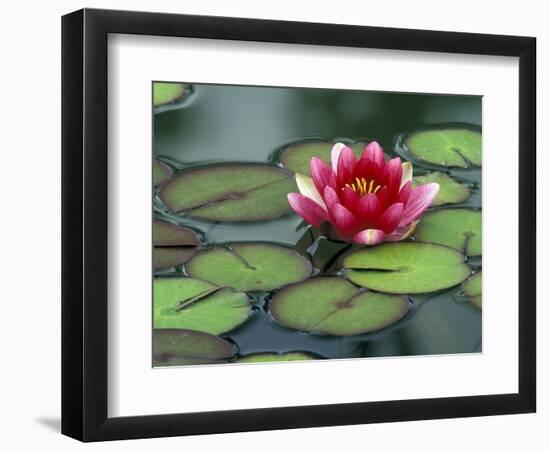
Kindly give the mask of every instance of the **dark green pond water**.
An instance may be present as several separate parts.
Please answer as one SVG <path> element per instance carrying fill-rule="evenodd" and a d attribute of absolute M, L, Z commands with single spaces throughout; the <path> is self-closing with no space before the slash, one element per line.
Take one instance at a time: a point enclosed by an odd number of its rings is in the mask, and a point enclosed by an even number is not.
<path fill-rule="evenodd" d="M 270 161 L 277 149 L 289 142 L 314 137 L 378 140 L 387 154 L 395 154 L 396 143 L 402 134 L 416 128 L 445 123 L 463 123 L 481 127 L 481 98 L 470 96 L 428 95 L 349 91 L 203 85 L 194 85 L 194 92 L 181 108 L 175 108 L 154 115 L 154 157 L 168 164 L 177 171 L 204 164 L 233 161 L 256 162 Z M 239 355 L 263 352 L 307 351 L 329 358 L 466 353 L 481 351 L 481 310 L 466 300 L 460 285 L 449 290 L 426 295 L 409 296 L 412 305 L 408 314 L 394 325 L 377 332 L 349 337 L 335 337 L 310 334 L 284 328 L 271 318 L 265 307 L 273 293 L 261 293 L 253 296 L 254 313 L 244 324 L 223 336 L 238 344 Z M 200 230 L 208 244 L 239 241 L 268 241 L 294 246 L 303 252 L 309 243 L 306 228 L 300 226 L 303 220 L 294 213 L 271 221 L 248 224 L 215 223 L 191 219 L 169 211 L 155 198 L 155 217 Z M 438 167 L 458 180 L 467 183 L 474 193 L 467 202 L 457 206 L 481 208 L 481 168 L 447 170 Z M 330 263 L 342 246 L 325 240 L 312 258 L 317 269 Z M 415 161 L 415 176 L 434 167 Z M 181 276 L 182 268 L 160 272 L 156 276 Z M 481 257 L 467 260 L 472 269 L 481 269 Z"/>

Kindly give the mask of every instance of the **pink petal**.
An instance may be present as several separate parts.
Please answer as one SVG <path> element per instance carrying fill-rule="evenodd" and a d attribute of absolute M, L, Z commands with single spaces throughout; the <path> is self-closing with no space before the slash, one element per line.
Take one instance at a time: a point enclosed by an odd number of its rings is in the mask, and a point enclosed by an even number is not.
<path fill-rule="evenodd" d="M 383 242 L 386 235 L 383 230 L 373 229 L 368 229 L 362 231 L 358 233 L 353 236 L 353 241 L 360 244 L 371 245 L 375 245 Z"/>
<path fill-rule="evenodd" d="M 386 185 L 387 185 L 391 198 L 396 198 L 399 191 L 401 185 L 402 173 L 402 167 L 400 158 L 394 158 L 386 163 L 385 170 Z"/>
<path fill-rule="evenodd" d="M 411 183 L 412 182 L 408 181 L 402 187 L 399 193 L 397 201 L 406 205 L 411 193 L 412 188 L 411 187 Z"/>
<path fill-rule="evenodd" d="M 382 149 L 379 144 L 375 140 L 366 146 L 361 158 L 367 158 L 380 168 L 383 167 L 385 160 L 384 153 Z"/>
<path fill-rule="evenodd" d="M 439 191 L 439 183 L 430 183 L 415 188 L 412 190 L 401 220 L 400 225 L 407 225 L 417 219 L 432 203 Z"/>
<path fill-rule="evenodd" d="M 382 178 L 381 168 L 369 159 L 361 157 L 357 162 L 354 173 L 353 178 L 364 178 L 368 180 L 374 179 L 378 184 L 378 180 Z"/>
<path fill-rule="evenodd" d="M 287 197 L 290 205 L 298 215 L 302 217 L 305 221 L 315 226 L 319 226 L 323 222 L 327 220 L 327 215 L 325 210 L 315 202 L 309 198 L 297 193 L 289 193 Z"/>
<path fill-rule="evenodd" d="M 385 210 L 383 214 L 378 218 L 377 223 L 377 227 L 387 233 L 393 232 L 400 222 L 404 209 L 404 205 L 401 203 L 395 203 Z"/>
<path fill-rule="evenodd" d="M 412 235 L 419 221 L 417 220 L 406 226 L 399 226 L 395 231 L 390 234 L 386 235 L 385 240 L 388 241 L 399 241 L 407 238 Z"/>
<path fill-rule="evenodd" d="M 357 161 L 357 163 L 355 167 L 354 177 L 358 177 L 359 178 L 363 177 L 368 178 L 368 172 L 371 171 L 369 167 L 373 164 L 372 163 L 369 159 L 362 157 Z"/>
<path fill-rule="evenodd" d="M 370 194 L 363 195 L 360 199 L 356 209 L 356 212 L 360 219 L 360 220 L 368 222 L 373 221 L 379 216 L 382 210 L 380 201 L 375 194 L 370 193 Z"/>
<path fill-rule="evenodd" d="M 331 161 L 332 169 L 334 173 L 337 173 L 338 162 L 340 154 L 343 148 L 346 147 L 343 143 L 337 143 L 332 147 L 331 152 Z"/>
<path fill-rule="evenodd" d="M 326 210 L 326 206 L 311 177 L 309 177 L 299 173 L 295 173 L 295 178 L 299 193 L 309 198 L 319 204 L 322 208 Z"/>
<path fill-rule="evenodd" d="M 332 208 L 329 207 L 329 216 L 332 223 L 338 232 L 344 236 L 353 236 L 357 231 L 360 227 L 359 221 L 355 217 L 349 210 L 340 204 L 337 204 Z"/>
<path fill-rule="evenodd" d="M 354 178 L 353 177 L 357 161 L 355 156 L 351 148 L 344 146 L 341 151 L 339 156 L 337 168 L 337 177 L 340 183 L 343 184 L 347 181 Z"/>
<path fill-rule="evenodd" d="M 389 198 L 389 194 L 387 186 L 383 186 L 376 194 L 379 200 L 381 207 L 381 208 L 385 209 L 387 207 Z"/>
<path fill-rule="evenodd" d="M 326 186 L 324 190 L 323 197 L 328 210 L 333 209 L 336 205 L 340 204 L 340 200 L 338 196 L 333 188 L 329 186 Z"/>
<path fill-rule="evenodd" d="M 358 206 L 358 204 L 361 198 L 352 188 L 345 186 L 341 191 L 340 195 L 341 203 L 348 209 L 353 212 L 355 212 Z"/>
<path fill-rule="evenodd" d="M 313 157 L 310 162 L 310 169 L 313 180 L 316 187 L 320 194 L 322 195 L 324 191 L 325 186 L 329 185 L 334 184 L 334 176 L 329 166 L 323 161 L 317 157 Z"/>

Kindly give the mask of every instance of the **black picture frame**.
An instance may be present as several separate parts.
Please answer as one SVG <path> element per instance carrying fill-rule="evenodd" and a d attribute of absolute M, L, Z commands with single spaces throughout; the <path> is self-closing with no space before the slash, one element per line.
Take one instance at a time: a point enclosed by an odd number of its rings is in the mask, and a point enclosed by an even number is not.
<path fill-rule="evenodd" d="M 536 83 L 536 38 L 525 37 L 264 20 L 85 9 L 63 16 L 62 24 L 62 433 L 83 441 L 91 441 L 341 425 L 536 412 Z M 107 215 L 107 38 L 110 33 L 249 41 L 506 56 L 519 57 L 519 292 L 519 393 L 461 397 L 321 405 L 109 418 L 107 414 L 108 387 L 107 372 L 107 270 L 108 266 Z"/>

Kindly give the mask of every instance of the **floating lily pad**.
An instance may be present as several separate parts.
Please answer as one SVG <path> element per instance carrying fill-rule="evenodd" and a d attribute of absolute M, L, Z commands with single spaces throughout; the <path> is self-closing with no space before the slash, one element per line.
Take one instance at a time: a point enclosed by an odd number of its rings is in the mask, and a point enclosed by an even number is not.
<path fill-rule="evenodd" d="M 307 352 L 291 352 L 282 354 L 274 353 L 262 353 L 250 354 L 239 358 L 232 362 L 239 363 L 253 363 L 276 362 L 301 361 L 308 360 L 312 360 L 321 359 L 321 357 Z"/>
<path fill-rule="evenodd" d="M 154 267 L 155 270 L 161 270 L 182 265 L 196 253 L 200 240 L 193 230 L 175 225 L 170 223 L 155 220 L 153 226 L 153 240 L 155 248 L 153 253 Z"/>
<path fill-rule="evenodd" d="M 283 149 L 280 153 L 279 159 L 283 166 L 289 170 L 295 172 L 310 176 L 310 162 L 312 157 L 318 157 L 330 165 L 331 163 L 331 150 L 336 141 L 320 140 L 308 140 L 306 141 L 292 144 Z M 361 155 L 367 142 L 357 142 L 352 144 L 348 144 L 352 149 L 357 157 Z"/>
<path fill-rule="evenodd" d="M 429 163 L 446 166 L 461 167 L 465 168 L 472 164 L 480 167 L 482 163 L 482 144 L 481 133 L 467 129 L 435 129 L 416 132 L 411 134 L 406 138 L 404 143 L 407 149 L 416 157 Z"/>
<path fill-rule="evenodd" d="M 242 292 L 237 292 L 230 288 L 221 288 L 205 281 L 188 278 L 157 278 L 154 282 L 154 328 L 177 328 L 201 331 L 213 334 L 222 334 L 236 327 L 245 321 L 251 313 L 251 309 L 248 297 Z"/>
<path fill-rule="evenodd" d="M 451 248 L 439 245 L 407 242 L 381 244 L 375 247 L 362 249 L 352 252 L 344 258 L 343 265 L 347 270 L 346 277 L 354 283 L 378 291 L 391 293 L 408 294 L 427 293 L 449 288 L 458 284 L 465 280 L 471 273 L 470 269 L 464 262 L 463 254 Z"/>
<path fill-rule="evenodd" d="M 430 242 L 445 245 L 460 250 L 464 250 L 468 256 L 477 256 L 482 254 L 482 215 L 480 211 L 468 209 L 444 209 L 426 213 L 423 217 L 416 229 L 416 236 L 419 241 L 426 242 Z"/>
<path fill-rule="evenodd" d="M 211 334 L 190 330 L 160 329 L 156 329 L 153 333 L 153 366 L 170 366 L 204 364 L 218 364 L 228 362 L 228 360 L 235 356 L 237 350 L 236 346 L 225 340 Z"/>
<path fill-rule="evenodd" d="M 185 172 L 167 182 L 160 193 L 160 197 L 166 206 L 175 212 L 182 212 L 193 217 L 215 221 L 250 222 L 267 220 L 276 218 L 291 212 L 287 198 L 287 194 L 297 190 L 293 174 L 277 167 L 265 164 L 227 163 L 207 166 Z"/>
<path fill-rule="evenodd" d="M 196 254 L 197 250 L 195 247 L 154 247 L 153 252 L 153 262 L 154 270 L 157 271 L 179 266 L 183 264 Z"/>
<path fill-rule="evenodd" d="M 181 98 L 187 93 L 189 89 L 188 85 L 180 83 L 175 83 L 155 82 L 153 85 L 153 103 L 155 107 L 175 102 Z"/>
<path fill-rule="evenodd" d="M 448 204 L 462 203 L 468 200 L 471 195 L 470 189 L 465 185 L 456 181 L 445 173 L 436 171 L 423 176 L 418 176 L 413 178 L 413 187 L 434 182 L 439 184 L 440 188 L 438 194 L 432 204 L 432 206 L 438 206 Z"/>
<path fill-rule="evenodd" d="M 235 243 L 224 246 L 214 247 L 201 251 L 186 264 L 186 270 L 189 275 L 195 278 L 206 280 L 219 286 L 226 286 L 243 291 L 272 290 L 288 284 L 304 280 L 311 274 L 312 267 L 309 261 L 303 256 L 291 249 L 278 245 L 262 243 Z"/>
<path fill-rule="evenodd" d="M 195 246 L 200 245 L 200 240 L 194 231 L 188 228 L 182 227 L 166 222 L 155 220 L 153 224 L 153 238 L 154 246 L 159 247 L 190 246 Z"/>
<path fill-rule="evenodd" d="M 463 289 L 465 294 L 471 302 L 475 305 L 480 308 L 482 307 L 482 272 L 477 272 L 470 278 L 463 283 Z"/>
<path fill-rule="evenodd" d="M 173 170 L 167 165 L 161 161 L 155 160 L 153 163 L 153 187 L 159 186 L 165 182 L 173 176 Z"/>
<path fill-rule="evenodd" d="M 286 287 L 279 292 L 270 303 L 270 311 L 274 318 L 284 326 L 303 331 L 342 336 L 361 334 L 378 330 L 387 327 L 400 319 L 407 313 L 409 306 L 408 300 L 403 296 L 391 295 L 374 292 L 364 292 L 349 282 L 341 278 L 332 277 L 310 279 L 304 282 Z"/>

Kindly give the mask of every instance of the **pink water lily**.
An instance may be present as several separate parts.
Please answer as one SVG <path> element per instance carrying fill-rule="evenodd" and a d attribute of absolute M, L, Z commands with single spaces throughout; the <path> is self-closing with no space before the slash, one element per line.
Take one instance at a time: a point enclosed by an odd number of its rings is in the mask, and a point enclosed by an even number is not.
<path fill-rule="evenodd" d="M 365 147 L 360 159 L 356 158 L 350 147 L 340 143 L 335 144 L 331 152 L 331 167 L 315 156 L 310 162 L 311 178 L 301 174 L 296 174 L 296 180 L 300 193 L 288 193 L 288 200 L 295 212 L 311 225 L 327 229 L 329 236 L 334 239 L 368 245 L 375 245 L 385 241 L 396 241 L 404 239 L 412 234 L 420 217 L 431 204 L 440 189 L 436 182 L 411 188 L 413 165 L 409 162 L 402 163 L 400 158 L 386 159 L 383 151 L 378 143 L 372 142 Z"/>

